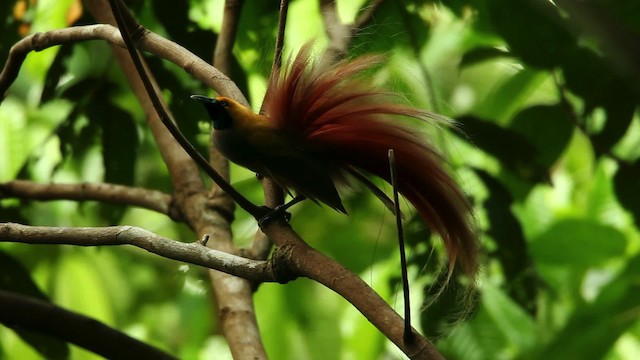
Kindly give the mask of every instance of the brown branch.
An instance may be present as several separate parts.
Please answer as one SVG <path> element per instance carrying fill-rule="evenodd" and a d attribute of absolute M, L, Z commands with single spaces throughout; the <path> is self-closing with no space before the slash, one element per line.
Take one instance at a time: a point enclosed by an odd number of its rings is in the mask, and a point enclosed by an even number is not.
<path fill-rule="evenodd" d="M 181 210 L 186 210 L 183 204 L 191 199 L 191 195 L 204 191 L 204 186 L 196 165 L 188 154 L 180 147 L 175 139 L 167 131 L 154 108 L 152 103 L 129 55 L 125 49 L 118 30 L 113 28 L 114 36 L 118 43 L 111 43 L 112 51 L 130 86 L 146 116 L 149 127 L 158 146 L 159 151 L 166 165 L 175 190 L 174 197 Z M 88 0 L 84 2 L 88 9 L 98 21 L 111 25 L 116 24 L 112 14 L 107 0 Z M 190 211 L 183 211 L 186 223 L 190 224 L 194 219 Z M 152 75 L 148 75 L 156 93 L 160 93 L 159 88 Z M 144 62 L 145 72 L 150 73 Z M 167 115 L 172 116 L 169 110 Z"/>
<path fill-rule="evenodd" d="M 368 22 L 372 20 L 377 9 L 383 2 L 385 0 L 372 0 L 369 5 L 362 8 L 359 14 L 354 22 L 353 27 L 356 31 L 357 30 L 365 26 Z"/>
<path fill-rule="evenodd" d="M 393 342 L 412 359 L 443 359 L 435 347 L 423 336 L 413 330 L 414 337 L 405 337 L 405 322 L 382 298 L 361 279 L 338 263 L 308 246 L 293 230 L 289 225 L 281 222 L 273 222 L 265 225 L 262 230 L 277 246 L 272 258 L 279 268 L 283 267 L 292 273 L 292 277 L 305 276 L 326 286 L 342 296 L 354 306 L 389 339 Z M 324 55 L 336 60 L 345 55 L 355 29 L 341 23 L 338 17 L 335 2 L 328 0 L 320 0 L 321 7 L 326 30 L 330 38 L 330 44 Z M 267 254 L 269 248 L 254 240 L 254 244 L 250 250 L 252 254 Z M 371 17 L 375 9 L 372 9 L 359 19 L 362 24 Z M 268 199 L 270 191 L 265 188 L 265 198 Z M 284 33 L 284 24 L 279 29 L 279 33 Z M 378 6 L 381 2 L 376 1 L 374 7 Z"/>
<path fill-rule="evenodd" d="M 135 206 L 155 211 L 169 216 L 174 220 L 180 220 L 181 215 L 173 205 L 173 200 L 171 196 L 159 191 L 113 184 L 97 184 L 91 183 L 69 184 L 43 184 L 22 180 L 16 180 L 0 184 L 0 198 L 15 198 L 46 201 L 57 200 L 94 201 L 102 201 Z"/>
<path fill-rule="evenodd" d="M 0 76 L 0 93 L 4 93 L 15 80 L 22 64 L 28 53 L 32 51 L 40 51 L 55 46 L 72 42 L 95 40 L 102 40 L 121 48 L 125 46 L 117 28 L 108 24 L 96 24 L 48 31 L 44 33 L 35 33 L 24 38 L 14 45 L 9 52 L 9 57 Z M 222 95 L 232 97 L 248 107 L 248 103 L 236 85 L 225 75 L 183 47 L 154 33 L 147 30 L 138 40 L 137 45 L 140 50 L 147 51 L 177 65 L 196 78 Z"/>
<path fill-rule="evenodd" d="M 44 334 L 76 345 L 109 359 L 137 358 L 142 359 L 176 359 L 176 358 L 158 349 L 131 337 L 96 320 L 62 308 L 48 302 L 32 297 L 6 291 L 0 289 L 0 322 L 10 328 L 31 331 Z"/>
<path fill-rule="evenodd" d="M 218 309 L 219 323 L 234 359 L 266 359 L 267 357 L 258 326 L 253 299 L 251 282 L 214 270 L 208 272 L 210 280 L 215 296 L 215 305 Z M 222 27 L 217 39 L 213 61 L 214 67 L 227 74 L 231 73 L 232 51 L 236 37 L 243 1 L 239 0 L 227 0 L 225 3 Z M 208 246 L 225 251 L 236 252 L 237 250 L 233 243 L 230 227 L 228 223 L 216 228 L 218 232 L 213 241 L 209 242 Z M 210 149 L 210 162 L 229 180 L 229 163 L 212 142 Z M 212 194 L 222 201 L 229 198 L 220 193 L 218 187 L 212 187 Z"/>
<path fill-rule="evenodd" d="M 320 7 L 325 31 L 329 39 L 329 44 L 325 50 L 325 54 L 329 59 L 336 60 L 340 59 L 347 53 L 354 31 L 355 30 L 351 26 L 344 23 L 340 20 L 335 0 L 320 0 Z"/>
<path fill-rule="evenodd" d="M 336 60 L 340 59 L 346 55 L 352 40 L 357 31 L 373 19 L 374 14 L 377 9 L 383 2 L 383 0 L 372 0 L 370 4 L 362 8 L 359 14 L 353 23 L 349 24 L 343 23 L 340 19 L 335 0 L 319 0 L 322 17 L 325 30 L 330 42 L 325 50 L 325 55 L 330 59 Z"/>
<path fill-rule="evenodd" d="M 412 358 L 441 359 L 434 347 L 423 337 L 416 333 L 415 343 L 407 344 L 403 342 L 403 320 L 370 288 L 357 276 L 348 272 L 345 268 L 307 246 L 288 225 L 275 222 L 268 225 L 262 230 L 279 246 L 274 259 L 287 259 L 293 270 L 320 282 L 342 295 L 362 312 L 382 332 Z M 237 87 L 225 76 L 215 72 L 211 67 L 182 48 L 152 33 L 144 33 L 138 43 L 139 48 L 167 54 L 162 57 L 174 62 L 196 77 L 210 84 L 220 94 L 235 97 L 224 91 L 236 91 Z M 228 229 L 213 226 L 210 218 L 205 214 L 194 212 L 200 216 L 195 228 L 201 234 L 203 230 L 210 229 L 213 236 L 218 234 L 214 231 L 228 233 Z M 222 318 L 240 316 L 247 311 L 229 309 L 221 314 Z M 225 291 L 230 292 L 238 284 L 229 282 Z M 239 294 L 241 298 L 251 299 L 250 293 Z M 230 278 L 245 284 L 249 284 L 244 279 Z M 287 268 L 285 264 L 278 263 L 279 267 Z M 243 328 L 243 323 L 239 322 L 235 325 Z M 246 292 L 247 286 L 243 286 L 241 292 Z M 254 279 L 259 282 L 265 279 Z M 232 246 L 229 252 L 234 252 Z M 215 287 L 216 292 L 221 290 Z M 215 74 L 207 78 L 211 73 Z"/>
<path fill-rule="evenodd" d="M 383 299 L 361 279 L 336 262 L 310 247 L 292 231 L 287 231 L 285 224 L 278 224 L 278 226 L 268 226 L 262 230 L 276 243 L 278 252 L 283 251 L 288 253 L 284 258 L 288 261 L 296 276 L 306 276 L 321 283 L 342 296 L 356 308 L 391 341 L 395 344 L 411 359 L 444 359 L 431 342 L 412 328 L 413 336 L 407 336 L 405 329 L 406 324 L 402 317 L 389 307 Z M 325 51 L 325 57 L 335 61 L 345 56 L 355 32 L 373 18 L 375 10 L 382 4 L 382 0 L 373 0 L 369 6 L 361 11 L 354 24 L 349 25 L 342 23 L 338 16 L 335 1 L 331 0 L 320 0 L 320 3 L 325 29 L 329 38 L 329 45 Z"/>
<path fill-rule="evenodd" d="M 18 75 L 20 69 L 28 53 L 32 51 L 41 51 L 50 47 L 72 42 L 89 40 L 102 39 L 114 43 L 118 41 L 115 36 L 114 29 L 109 29 L 99 25 L 85 26 L 51 31 L 43 33 L 39 32 L 28 36 L 24 38 L 11 47 L 8 57 L 0 76 L 0 102 L 5 98 L 9 87 L 14 82 Z"/>
<path fill-rule="evenodd" d="M 273 256 L 273 261 L 279 268 L 284 266 L 296 276 L 305 276 L 322 284 L 339 294 L 355 307 L 390 340 L 412 359 L 444 359 L 438 351 L 426 338 L 413 329 L 412 342 L 405 342 L 404 333 L 404 320 L 370 287 L 359 277 L 335 261 L 307 245 L 293 230 L 289 225 L 281 222 L 274 222 L 267 225 L 262 229 L 277 246 Z"/>
<path fill-rule="evenodd" d="M 184 243 L 157 235 L 149 231 L 137 227 L 129 226 L 94 227 L 60 227 L 30 226 L 13 223 L 0 223 L 0 242 L 12 242 L 30 244 L 61 244 L 83 246 L 100 246 L 131 245 L 163 257 L 226 272 L 230 274 L 255 281 L 272 282 L 277 281 L 271 263 L 264 261 L 252 260 L 220 251 L 207 248 L 201 242 Z"/>
<path fill-rule="evenodd" d="M 218 36 L 214 51 L 213 66 L 225 74 L 229 75 L 231 70 L 232 51 L 234 46 L 241 12 L 244 1 L 242 0 L 226 0 L 224 6 L 223 20 L 220 32 Z"/>
<path fill-rule="evenodd" d="M 146 30 L 135 22 L 130 16 L 125 19 L 124 12 L 119 6 L 121 0 L 109 0 L 112 7 L 112 11 L 115 15 L 121 34 L 135 66 L 149 97 L 161 121 L 180 145 L 208 176 L 241 207 L 250 214 L 256 218 L 260 218 L 264 215 L 264 211 L 260 208 L 252 203 L 230 185 L 209 163 L 197 150 L 179 130 L 175 124 L 169 117 L 165 109 L 165 105 L 159 98 L 158 94 L 155 90 L 143 65 L 129 32 L 134 32 L 138 35 L 142 36 Z"/>

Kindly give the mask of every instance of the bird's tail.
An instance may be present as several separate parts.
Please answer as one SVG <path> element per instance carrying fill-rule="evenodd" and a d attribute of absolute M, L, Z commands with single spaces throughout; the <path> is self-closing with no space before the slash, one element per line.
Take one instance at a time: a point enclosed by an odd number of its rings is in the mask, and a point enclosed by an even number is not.
<path fill-rule="evenodd" d="M 430 122 L 439 121 L 433 114 L 402 104 L 399 96 L 375 87 L 366 78 L 368 70 L 380 64 L 384 57 L 378 56 L 365 56 L 331 65 L 313 61 L 310 51 L 311 43 L 303 47 L 295 58 L 289 61 L 284 70 L 271 79 L 264 105 L 265 112 L 280 129 L 304 140 L 305 144 L 320 155 L 338 162 L 344 167 L 354 167 L 390 181 L 387 156 L 389 148 L 395 151 L 398 182 L 398 191 L 413 204 L 426 223 L 442 237 L 449 256 L 451 270 L 457 261 L 467 274 L 474 275 L 477 269 L 477 241 L 473 226 L 471 206 L 465 195 L 445 168 L 447 163 L 428 142 L 420 131 L 409 126 L 402 118 L 413 118 Z"/>

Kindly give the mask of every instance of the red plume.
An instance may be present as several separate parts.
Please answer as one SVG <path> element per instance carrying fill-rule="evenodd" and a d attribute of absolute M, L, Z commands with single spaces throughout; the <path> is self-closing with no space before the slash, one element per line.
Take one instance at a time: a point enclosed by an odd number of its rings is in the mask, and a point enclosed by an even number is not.
<path fill-rule="evenodd" d="M 308 151 L 333 160 L 344 169 L 356 168 L 390 181 L 388 165 L 388 149 L 394 149 L 398 178 L 398 191 L 413 204 L 426 223 L 443 238 L 449 257 L 451 270 L 457 258 L 467 274 L 473 274 L 477 268 L 477 243 L 471 219 L 471 207 L 463 193 L 445 169 L 442 157 L 429 145 L 421 132 L 408 126 L 401 118 L 413 118 L 425 121 L 434 121 L 435 115 L 401 104 L 397 95 L 376 88 L 366 80 L 363 72 L 380 64 L 384 57 L 378 56 L 365 56 L 331 65 L 313 61 L 310 52 L 311 44 L 305 44 L 293 61 L 289 60 L 285 70 L 271 78 L 264 104 L 264 111 L 274 125 L 294 139 L 299 139 Z"/>

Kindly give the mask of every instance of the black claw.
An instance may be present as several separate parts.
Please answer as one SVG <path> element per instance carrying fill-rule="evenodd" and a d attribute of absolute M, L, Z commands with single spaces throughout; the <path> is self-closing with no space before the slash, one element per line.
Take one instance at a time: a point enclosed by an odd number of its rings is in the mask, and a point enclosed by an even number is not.
<path fill-rule="evenodd" d="M 291 213 L 287 212 L 288 206 L 284 205 L 280 205 L 274 208 L 270 208 L 265 206 L 262 206 L 266 213 L 266 214 L 259 219 L 258 223 L 261 228 L 267 225 L 273 221 L 280 219 L 287 223 L 291 220 Z"/>

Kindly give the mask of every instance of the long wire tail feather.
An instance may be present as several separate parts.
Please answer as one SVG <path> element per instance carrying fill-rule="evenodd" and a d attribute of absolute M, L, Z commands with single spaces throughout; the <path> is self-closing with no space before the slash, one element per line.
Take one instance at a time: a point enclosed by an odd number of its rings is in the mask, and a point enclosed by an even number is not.
<path fill-rule="evenodd" d="M 275 126 L 297 138 L 311 150 L 335 161 L 348 172 L 352 168 L 376 175 L 390 182 L 387 164 L 387 151 L 392 148 L 395 152 L 399 192 L 412 203 L 426 223 L 442 237 L 449 256 L 451 270 L 457 261 L 468 275 L 474 275 L 477 269 L 477 241 L 473 226 L 471 206 L 463 192 L 445 169 L 445 161 L 437 152 L 416 130 L 406 125 L 400 118 L 412 118 L 437 123 L 439 116 L 404 105 L 392 93 L 378 89 L 363 78 L 368 70 L 380 64 L 384 57 L 369 55 L 331 65 L 312 61 L 311 43 L 305 45 L 294 59 L 290 60 L 282 72 L 272 76 L 264 103 L 265 113 Z"/>

